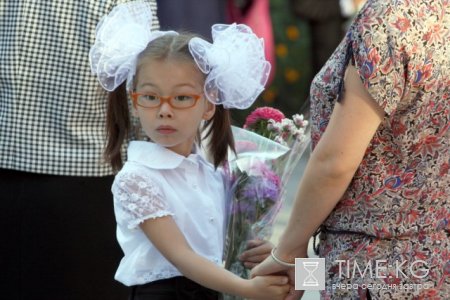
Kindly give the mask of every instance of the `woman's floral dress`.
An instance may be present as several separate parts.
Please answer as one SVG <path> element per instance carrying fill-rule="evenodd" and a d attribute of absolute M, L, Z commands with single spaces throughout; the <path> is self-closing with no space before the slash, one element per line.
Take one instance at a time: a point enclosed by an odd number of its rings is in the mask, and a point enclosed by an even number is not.
<path fill-rule="evenodd" d="M 311 89 L 312 137 L 314 147 L 326 128 L 335 103 L 341 98 L 343 92 L 343 75 L 349 62 L 355 65 L 365 86 L 375 101 L 384 109 L 386 116 L 370 143 L 362 162 L 346 192 L 324 224 L 325 228 L 320 241 L 320 256 L 326 258 L 327 279 L 326 290 L 321 293 L 324 299 L 366 299 L 369 293 L 372 299 L 449 299 L 450 295 L 450 154 L 450 132 L 449 127 L 450 105 L 450 0 L 369 0 L 357 16 L 344 39 L 330 59 L 316 77 Z"/>

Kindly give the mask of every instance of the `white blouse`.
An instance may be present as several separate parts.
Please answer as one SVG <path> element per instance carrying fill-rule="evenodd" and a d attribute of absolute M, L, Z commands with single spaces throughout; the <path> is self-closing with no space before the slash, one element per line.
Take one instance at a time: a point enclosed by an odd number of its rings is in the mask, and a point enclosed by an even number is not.
<path fill-rule="evenodd" d="M 116 280 L 128 286 L 144 284 L 153 281 L 182 275 L 172 264 L 163 257 L 146 236 L 138 225 L 147 219 L 171 215 L 190 245 L 196 253 L 219 265 L 222 265 L 225 213 L 225 192 L 223 174 L 217 170 L 198 153 L 190 154 L 187 158 L 154 143 L 141 141 L 134 141 L 129 144 L 128 153 L 128 159 L 123 168 L 117 175 L 112 187 L 114 198 L 114 207 L 117 224 L 117 237 L 124 254 L 115 276 Z"/>

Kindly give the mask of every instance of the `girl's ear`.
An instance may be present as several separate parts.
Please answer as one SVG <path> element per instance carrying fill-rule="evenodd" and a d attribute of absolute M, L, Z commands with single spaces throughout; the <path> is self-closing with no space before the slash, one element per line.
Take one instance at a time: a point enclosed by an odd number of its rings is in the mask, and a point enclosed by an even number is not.
<path fill-rule="evenodd" d="M 212 103 L 206 99 L 205 98 L 206 104 L 205 109 L 203 115 L 203 119 L 206 120 L 210 120 L 214 115 L 216 110 L 216 106 Z"/>

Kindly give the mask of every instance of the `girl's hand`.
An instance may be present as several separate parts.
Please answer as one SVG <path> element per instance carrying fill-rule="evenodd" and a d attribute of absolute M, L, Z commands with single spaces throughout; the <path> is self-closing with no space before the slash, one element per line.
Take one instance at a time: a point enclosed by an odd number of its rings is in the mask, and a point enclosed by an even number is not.
<path fill-rule="evenodd" d="M 268 257 L 274 245 L 268 241 L 264 240 L 258 240 L 249 240 L 247 243 L 247 250 L 242 253 L 239 258 L 243 263 L 246 268 L 251 269 L 260 263 Z"/>
<path fill-rule="evenodd" d="M 246 281 L 248 282 L 247 292 L 248 296 L 246 297 L 256 300 L 281 300 L 285 299 L 288 294 L 290 290 L 289 281 L 286 276 L 275 276 L 272 275 L 268 276 L 258 276 Z"/>

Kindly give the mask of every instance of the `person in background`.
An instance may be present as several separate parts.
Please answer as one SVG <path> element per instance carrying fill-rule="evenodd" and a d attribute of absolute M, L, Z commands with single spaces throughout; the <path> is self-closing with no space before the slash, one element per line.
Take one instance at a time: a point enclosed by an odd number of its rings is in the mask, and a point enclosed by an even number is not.
<path fill-rule="evenodd" d="M 274 53 L 272 71 L 273 78 L 261 95 L 250 109 L 243 111 L 232 111 L 233 120 L 239 125 L 244 124 L 246 116 L 257 107 L 264 106 L 270 106 L 279 109 L 288 117 L 300 112 L 306 115 L 307 99 L 310 84 L 313 77 L 311 59 L 311 43 L 309 25 L 307 21 L 297 17 L 294 12 L 289 1 L 283 0 L 258 1 L 252 0 L 228 0 L 228 10 L 230 17 L 230 21 L 238 21 L 252 26 L 256 29 L 255 33 L 261 32 L 261 36 L 267 36 L 272 37 L 265 42 L 266 51 L 268 60 Z"/>
<path fill-rule="evenodd" d="M 296 257 L 306 257 L 308 241 L 318 228 L 320 232 L 319 255 L 325 258 L 325 290 L 321 292 L 322 299 L 446 299 L 450 293 L 450 78 L 450 47 L 447 40 L 450 35 L 450 2 L 437 0 L 421 1 L 394 1 L 368 0 L 357 15 L 342 42 L 315 78 L 311 88 L 311 134 L 314 148 L 300 184 L 290 219 L 272 255 L 253 270 L 253 276 L 287 271 L 294 279 L 292 264 Z M 296 292 L 289 296 L 292 300 L 300 294 Z"/>
<path fill-rule="evenodd" d="M 0 1 L 0 205 L 0 225 L 2 229 L 0 247 L 0 299 L 86 300 L 93 299 L 124 300 L 128 290 L 114 280 L 114 273 L 122 254 L 115 238 L 115 225 L 111 187 L 113 180 L 113 169 L 103 161 L 102 154 L 105 143 L 106 107 L 107 94 L 100 86 L 90 71 L 88 53 L 95 36 L 95 28 L 101 17 L 122 1 L 111 0 L 99 1 Z M 158 29 L 158 20 L 155 14 L 152 20 L 152 28 Z M 155 0 L 147 0 L 152 7 L 156 11 Z"/>
<path fill-rule="evenodd" d="M 157 0 L 158 8 L 158 16 L 162 30 L 172 30 L 174 29 L 195 32 L 211 40 L 211 26 L 214 24 L 226 22 L 226 0 L 210 0 L 206 1 L 202 0 Z"/>
<path fill-rule="evenodd" d="M 311 45 L 312 69 L 313 75 L 317 74 L 339 44 L 341 41 L 345 33 L 344 28 L 345 19 L 342 14 L 340 0 L 290 0 L 292 8 L 297 17 L 308 22 L 310 30 Z"/>

